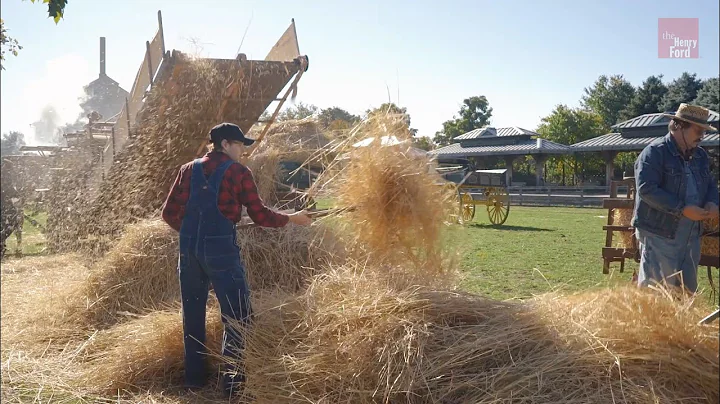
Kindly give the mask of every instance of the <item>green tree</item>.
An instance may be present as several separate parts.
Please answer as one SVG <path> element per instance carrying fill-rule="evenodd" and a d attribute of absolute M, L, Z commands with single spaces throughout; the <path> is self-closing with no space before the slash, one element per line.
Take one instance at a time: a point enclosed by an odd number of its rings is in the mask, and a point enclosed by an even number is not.
<path fill-rule="evenodd" d="M 417 135 L 417 129 L 411 128 L 411 118 L 407 111 L 406 107 L 398 107 L 395 103 L 390 102 L 381 104 L 379 107 L 372 109 L 368 109 L 365 113 L 368 118 L 378 114 L 386 114 L 401 115 L 413 136 Z"/>
<path fill-rule="evenodd" d="M 667 86 L 662 81 L 662 75 L 657 76 L 649 76 L 637 89 L 634 96 L 626 108 L 621 111 L 620 120 L 625 121 L 641 115 L 655 113 L 662 111 L 661 107 L 661 103 L 668 90 Z"/>
<path fill-rule="evenodd" d="M 413 146 L 419 149 L 421 149 L 427 151 L 434 150 L 435 146 L 432 139 L 426 136 L 416 136 L 413 140 Z"/>
<path fill-rule="evenodd" d="M 563 144 L 570 145 L 595 137 L 604 133 L 606 129 L 603 119 L 598 113 L 581 109 L 572 109 L 564 105 L 558 105 L 549 115 L 543 118 L 536 131 L 544 139 Z M 551 159 L 548 163 L 550 169 L 548 175 L 561 177 L 565 184 L 565 177 L 559 173 L 564 173 L 564 165 L 569 163 L 576 185 L 578 180 L 583 181 L 586 175 L 594 172 L 603 165 L 601 159 L 593 155 L 583 156 L 561 157 Z"/>
<path fill-rule="evenodd" d="M 697 93 L 697 97 L 692 102 L 693 104 L 701 106 L 720 113 L 720 78 L 714 77 L 704 81 L 701 89 Z"/>
<path fill-rule="evenodd" d="M 630 82 L 624 79 L 622 75 L 614 75 L 609 77 L 605 75 L 601 75 L 591 87 L 584 89 L 584 94 L 581 100 L 582 107 L 599 115 L 602 119 L 605 126 L 609 127 L 619 122 L 622 110 L 630 103 L 635 94 L 635 89 Z"/>
<path fill-rule="evenodd" d="M 4 20 L 0 19 L 0 69 L 5 70 L 5 69 L 2 63 L 5 61 L 5 53 L 8 52 L 16 56 L 18 55 L 18 51 L 22 49 L 17 40 L 8 36 L 7 35 L 7 31 L 4 25 Z M 65 7 L 67 4 L 67 0 L 43 0 L 43 4 L 48 4 L 48 13 L 49 17 L 53 18 L 56 24 L 63 18 Z M 29 0 L 34 4 L 37 0 Z"/>
<path fill-rule="evenodd" d="M 453 116 L 453 119 L 444 122 L 442 131 L 435 133 L 434 142 L 439 146 L 445 146 L 453 143 L 454 138 L 470 131 L 481 128 L 489 124 L 493 111 L 486 96 L 475 96 L 464 99 L 458 114 L 460 116 Z"/>
<path fill-rule="evenodd" d="M 336 106 L 329 108 L 321 109 L 318 118 L 321 125 L 325 128 L 329 128 L 332 126 L 338 128 L 344 126 L 341 122 L 347 123 L 347 128 L 358 122 L 361 118 L 358 116 L 351 114 L 346 110 Z"/>
<path fill-rule="evenodd" d="M 277 120 L 282 121 L 302 119 L 310 117 L 314 115 L 318 112 L 318 107 L 314 105 L 310 104 L 306 104 L 302 102 L 298 102 L 296 105 L 288 107 L 288 108 L 278 114 Z"/>
<path fill-rule="evenodd" d="M 681 76 L 676 79 L 669 85 L 667 94 L 664 96 L 660 107 L 662 111 L 676 111 L 681 103 L 690 103 L 697 98 L 698 93 L 702 87 L 702 82 L 698 80 L 695 73 L 691 74 L 685 71 Z"/>
<path fill-rule="evenodd" d="M 21 147 L 25 145 L 24 133 L 19 132 L 15 131 L 11 131 L 11 132 L 3 134 L 0 140 L 0 156 L 12 155 L 19 153 Z"/>

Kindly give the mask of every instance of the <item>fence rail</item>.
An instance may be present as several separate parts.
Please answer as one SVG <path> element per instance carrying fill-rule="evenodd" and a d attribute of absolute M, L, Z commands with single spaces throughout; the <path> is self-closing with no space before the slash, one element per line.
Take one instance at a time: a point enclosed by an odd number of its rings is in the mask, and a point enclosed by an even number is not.
<path fill-rule="evenodd" d="M 602 207 L 603 199 L 609 198 L 609 191 L 608 187 L 602 186 L 586 186 L 582 187 L 566 186 L 512 186 L 507 188 L 510 195 L 511 206 L 561 206 L 584 207 Z M 618 187 L 618 194 L 622 195 L 627 193 L 627 187 Z"/>

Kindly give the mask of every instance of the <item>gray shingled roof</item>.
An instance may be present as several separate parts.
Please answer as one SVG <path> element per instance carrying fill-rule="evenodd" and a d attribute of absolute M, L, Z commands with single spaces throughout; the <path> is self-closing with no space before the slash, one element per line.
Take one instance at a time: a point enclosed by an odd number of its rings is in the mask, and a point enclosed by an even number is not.
<path fill-rule="evenodd" d="M 611 129 L 621 129 L 638 128 L 656 126 L 664 126 L 669 122 L 669 118 L 663 116 L 662 113 L 654 113 L 652 114 L 645 114 L 617 124 L 613 125 Z M 717 123 L 720 119 L 720 113 L 710 110 L 708 121 L 709 124 Z M 674 114 L 675 111 L 667 113 Z"/>
<path fill-rule="evenodd" d="M 539 136 L 539 134 L 522 128 L 516 127 L 495 128 L 489 127 L 484 127 L 482 128 L 476 129 L 456 137 L 454 140 L 464 140 L 475 139 L 485 137 L 494 137 L 495 135 L 491 132 L 492 128 L 496 130 L 496 136 L 501 137 L 504 136 Z"/>
<path fill-rule="evenodd" d="M 619 133 L 612 133 L 600 136 L 577 143 L 570 146 L 573 151 L 578 152 L 620 151 L 642 151 L 648 145 L 660 137 L 638 137 L 630 138 L 624 137 Z M 705 136 L 699 146 L 708 147 L 720 147 L 720 135 L 717 133 L 712 133 Z"/>
<path fill-rule="evenodd" d="M 538 138 L 519 142 L 515 144 L 505 145 L 477 146 L 463 147 L 459 142 L 442 148 L 431 151 L 427 154 L 443 157 L 487 156 L 521 155 L 536 154 L 567 154 L 572 153 L 572 149 L 567 146 L 547 140 Z"/>

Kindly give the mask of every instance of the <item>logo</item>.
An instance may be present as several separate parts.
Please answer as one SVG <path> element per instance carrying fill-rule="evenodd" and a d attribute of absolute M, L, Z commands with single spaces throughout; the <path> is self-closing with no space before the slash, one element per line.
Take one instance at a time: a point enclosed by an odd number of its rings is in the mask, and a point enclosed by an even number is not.
<path fill-rule="evenodd" d="M 699 18 L 658 18 L 658 58 L 699 58 Z"/>

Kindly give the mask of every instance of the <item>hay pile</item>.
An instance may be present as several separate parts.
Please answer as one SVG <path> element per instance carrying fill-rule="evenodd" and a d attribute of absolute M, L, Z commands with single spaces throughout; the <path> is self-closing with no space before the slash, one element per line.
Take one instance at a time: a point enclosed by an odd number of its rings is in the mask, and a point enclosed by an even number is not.
<path fill-rule="evenodd" d="M 95 335 L 88 343 L 88 354 L 83 364 L 83 371 L 74 381 L 78 389 L 82 389 L 85 394 L 104 394 L 112 396 L 124 391 L 165 389 L 169 386 L 182 384 L 184 365 L 183 325 L 180 304 L 156 311 L 132 319 Z M 208 352 L 221 352 L 222 324 L 219 308 L 213 300 L 209 300 L 207 316 L 206 341 Z M 220 361 L 211 355 L 208 361 L 208 373 L 217 374 Z"/>
<path fill-rule="evenodd" d="M 301 163 L 305 162 L 309 159 L 312 160 L 318 150 L 326 147 L 330 144 L 330 140 L 320 126 L 316 119 L 310 117 L 305 119 L 281 121 L 274 123 L 266 133 L 262 141 L 258 143 L 255 153 L 262 154 L 268 152 L 278 153 L 281 161 L 288 161 Z M 258 125 L 250 131 L 249 137 L 256 138 L 261 134 L 265 126 Z"/>
<path fill-rule="evenodd" d="M 509 303 L 431 287 L 403 285 L 384 276 L 388 269 L 347 265 L 315 278 L 308 290 L 298 296 L 274 296 L 275 304 L 262 304 L 269 309 L 258 312 L 246 348 L 247 391 L 261 403 L 320 402 L 373 403 L 377 402 L 528 403 L 627 402 L 631 403 L 718 402 L 718 328 L 696 326 L 703 313 L 674 302 L 662 294 L 626 288 L 566 296 L 548 295 L 527 303 Z"/>

